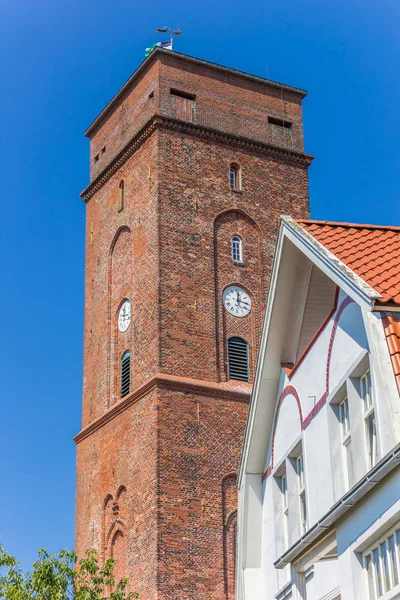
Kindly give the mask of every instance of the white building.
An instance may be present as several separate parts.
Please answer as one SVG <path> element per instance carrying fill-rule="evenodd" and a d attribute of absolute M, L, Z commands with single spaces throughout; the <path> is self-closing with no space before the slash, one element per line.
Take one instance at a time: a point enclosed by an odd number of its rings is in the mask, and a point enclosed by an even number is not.
<path fill-rule="evenodd" d="M 306 600 L 400 599 L 400 228 L 391 228 L 311 221 L 298 221 L 284 216 L 281 223 L 239 476 L 238 549 L 236 571 L 238 600 Z"/>

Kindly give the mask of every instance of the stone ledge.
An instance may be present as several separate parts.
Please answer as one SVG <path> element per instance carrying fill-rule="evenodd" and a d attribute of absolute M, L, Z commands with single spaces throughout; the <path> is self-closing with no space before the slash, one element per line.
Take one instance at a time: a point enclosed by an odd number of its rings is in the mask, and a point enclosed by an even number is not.
<path fill-rule="evenodd" d="M 86 202 L 96 193 L 107 180 L 111 178 L 136 151 L 141 145 L 157 128 L 189 134 L 201 139 L 206 139 L 229 146 L 233 146 L 240 150 L 258 153 L 279 161 L 305 168 L 310 165 L 314 157 L 311 155 L 277 146 L 242 136 L 225 132 L 212 128 L 161 115 L 154 115 L 105 168 L 81 193 L 81 198 Z"/>
<path fill-rule="evenodd" d="M 195 393 L 213 397 L 222 398 L 248 403 L 250 400 L 252 385 L 248 383 L 242 382 L 233 383 L 229 382 L 216 383 L 212 382 L 164 374 L 157 374 L 157 375 L 136 389 L 126 398 L 109 408 L 103 415 L 83 429 L 73 438 L 76 445 L 112 420 L 150 392 L 156 389 L 166 389 L 189 393 Z"/>

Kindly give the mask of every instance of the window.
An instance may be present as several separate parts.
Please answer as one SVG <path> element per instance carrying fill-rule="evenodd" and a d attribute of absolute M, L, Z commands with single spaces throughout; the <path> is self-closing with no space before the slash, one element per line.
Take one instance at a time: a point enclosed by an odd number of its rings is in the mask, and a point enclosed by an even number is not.
<path fill-rule="evenodd" d="M 241 186 L 240 177 L 240 170 L 237 164 L 231 164 L 230 167 L 230 186 L 232 190 L 240 190 Z"/>
<path fill-rule="evenodd" d="M 130 351 L 125 351 L 121 358 L 120 388 L 121 398 L 127 395 L 130 391 Z"/>
<path fill-rule="evenodd" d="M 400 528 L 398 523 L 396 527 L 388 532 L 366 551 L 363 553 L 363 562 L 367 580 L 367 584 L 369 591 L 369 596 L 371 600 L 376 600 L 399 585 L 399 581 L 400 565 L 399 561 L 400 553 Z"/>
<path fill-rule="evenodd" d="M 273 117 L 269 116 L 268 119 L 268 123 L 282 127 L 286 129 L 291 129 L 292 127 L 292 122 Z"/>
<path fill-rule="evenodd" d="M 282 502 L 283 524 L 283 531 L 284 535 L 285 547 L 289 546 L 288 545 L 288 517 L 289 513 L 288 500 L 287 477 L 285 472 L 280 478 L 280 489 L 282 496 Z"/>
<path fill-rule="evenodd" d="M 371 379 L 370 371 L 368 370 L 360 379 L 361 399 L 362 397 L 364 408 L 364 415 L 366 439 L 369 464 L 370 469 L 376 464 L 378 459 L 377 446 L 377 438 L 375 414 L 372 392 Z"/>
<path fill-rule="evenodd" d="M 242 263 L 243 261 L 242 245 L 242 241 L 240 237 L 236 235 L 232 237 L 231 244 L 231 249 L 233 263 L 234 262 Z"/>
<path fill-rule="evenodd" d="M 339 419 L 341 427 L 341 436 L 343 448 L 345 470 L 347 475 L 347 483 L 350 488 L 353 484 L 354 479 L 353 476 L 352 451 L 350 426 L 349 411 L 348 399 L 346 396 L 339 405 Z"/>
<path fill-rule="evenodd" d="M 123 210 L 124 208 L 124 180 L 121 180 L 119 185 L 118 196 L 118 210 L 119 212 Z"/>
<path fill-rule="evenodd" d="M 249 358 L 248 343 L 240 337 L 233 337 L 228 340 L 228 378 L 234 380 L 249 381 Z"/>
<path fill-rule="evenodd" d="M 307 517 L 306 496 L 305 491 L 304 468 L 304 463 L 303 454 L 300 454 L 296 460 L 296 469 L 298 480 L 298 490 L 300 506 L 300 525 L 301 535 L 305 534 L 306 528 Z"/>
<path fill-rule="evenodd" d="M 176 96 L 193 101 L 196 100 L 196 95 L 191 93 L 190 93 L 180 90 L 174 88 L 170 88 L 170 94 Z"/>

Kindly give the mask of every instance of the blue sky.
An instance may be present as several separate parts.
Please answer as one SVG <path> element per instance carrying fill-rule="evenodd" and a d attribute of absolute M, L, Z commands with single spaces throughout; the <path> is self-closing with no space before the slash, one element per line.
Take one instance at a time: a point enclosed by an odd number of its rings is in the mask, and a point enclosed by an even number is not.
<path fill-rule="evenodd" d="M 398 0 L 254 0 L 249 4 L 233 0 L 129 2 L 125 0 L 70 0 L 66 2 L 2 0 L 0 10 L 0 52 L 1 176 L 0 201 L 1 235 L 0 355 L 1 413 L 0 541 L 29 566 L 42 545 L 53 551 L 73 545 L 75 448 L 71 438 L 80 428 L 83 308 L 84 243 L 84 206 L 78 194 L 88 183 L 88 144 L 83 131 L 141 62 L 145 47 L 160 39 L 153 32 L 158 25 L 179 26 L 185 34 L 175 45 L 179 51 L 309 90 L 304 102 L 305 150 L 317 156 L 310 170 L 311 213 L 314 218 L 400 225 L 399 171 L 400 41 L 398 30 L 400 7 Z"/>

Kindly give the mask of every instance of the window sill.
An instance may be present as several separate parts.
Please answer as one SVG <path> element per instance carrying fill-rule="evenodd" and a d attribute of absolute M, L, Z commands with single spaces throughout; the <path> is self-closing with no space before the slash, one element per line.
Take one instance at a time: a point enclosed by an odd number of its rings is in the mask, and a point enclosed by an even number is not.
<path fill-rule="evenodd" d="M 232 263 L 233 265 L 238 267 L 245 268 L 246 266 L 246 264 L 242 262 L 236 261 L 232 261 Z"/>
<path fill-rule="evenodd" d="M 242 189 L 230 188 L 231 191 L 235 193 L 242 194 L 243 192 L 243 190 Z"/>
<path fill-rule="evenodd" d="M 378 600 L 397 600 L 400 596 L 400 583 L 390 590 L 381 596 L 378 597 Z"/>

